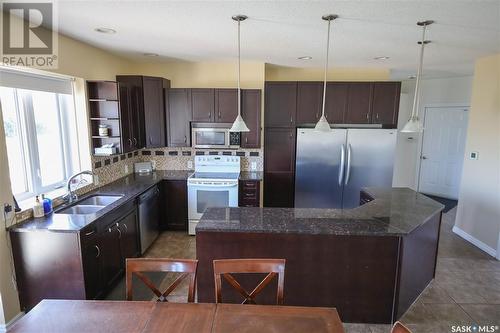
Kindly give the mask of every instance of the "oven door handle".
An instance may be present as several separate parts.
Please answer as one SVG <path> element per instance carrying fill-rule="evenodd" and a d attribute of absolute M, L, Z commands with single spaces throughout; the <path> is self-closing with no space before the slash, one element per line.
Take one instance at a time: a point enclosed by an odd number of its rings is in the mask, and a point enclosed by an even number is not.
<path fill-rule="evenodd" d="M 208 184 L 192 183 L 188 183 L 188 185 L 200 187 L 218 187 L 216 188 L 225 187 L 234 187 L 238 185 L 238 183 L 230 184 Z"/>

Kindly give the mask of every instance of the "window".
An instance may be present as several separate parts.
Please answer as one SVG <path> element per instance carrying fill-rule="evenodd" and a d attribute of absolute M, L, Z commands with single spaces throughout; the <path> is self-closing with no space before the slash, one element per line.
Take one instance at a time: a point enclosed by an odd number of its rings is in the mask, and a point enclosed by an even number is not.
<path fill-rule="evenodd" d="M 72 91 L 57 89 L 46 89 L 48 85 L 41 85 L 45 90 L 23 89 L 19 87 L 35 88 L 31 85 L 19 84 L 19 78 L 13 82 L 6 82 L 4 73 L 0 72 L 2 79 L 0 83 L 0 104 L 2 112 L 12 190 L 18 202 L 40 194 L 49 192 L 64 186 L 67 179 L 76 172 L 80 171 L 80 167 L 75 107 Z M 67 81 L 71 90 L 71 83 Z M 37 76 L 35 80 L 41 80 Z M 23 79 L 30 80 L 25 78 L 23 73 Z"/>

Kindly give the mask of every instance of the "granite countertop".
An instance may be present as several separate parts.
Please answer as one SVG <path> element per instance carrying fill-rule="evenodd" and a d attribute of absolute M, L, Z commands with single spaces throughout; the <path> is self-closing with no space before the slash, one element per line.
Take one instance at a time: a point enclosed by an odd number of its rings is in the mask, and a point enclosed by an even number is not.
<path fill-rule="evenodd" d="M 272 233 L 315 234 L 392 236 L 399 236 L 408 234 L 444 209 L 443 205 L 431 199 L 408 188 L 364 188 L 364 192 L 371 196 L 374 200 L 354 209 L 281 208 L 207 208 L 196 228 L 196 232 L 239 232 Z"/>
<path fill-rule="evenodd" d="M 121 195 L 121 198 L 96 213 L 87 215 L 76 215 L 56 214 L 52 213 L 43 217 L 31 219 L 12 226 L 8 230 L 15 231 L 46 231 L 73 232 L 81 230 L 90 224 L 116 208 L 135 198 L 156 184 L 164 180 L 186 180 L 192 173 L 192 171 L 184 170 L 157 170 L 152 173 L 141 175 L 132 173 L 109 184 L 103 186 L 81 196 L 79 199 L 98 194 L 105 195 Z M 61 206 L 56 208 L 56 211 L 65 207 Z"/>
<path fill-rule="evenodd" d="M 263 172 L 261 171 L 241 171 L 239 177 L 240 180 L 247 181 L 261 181 L 263 178 Z"/>

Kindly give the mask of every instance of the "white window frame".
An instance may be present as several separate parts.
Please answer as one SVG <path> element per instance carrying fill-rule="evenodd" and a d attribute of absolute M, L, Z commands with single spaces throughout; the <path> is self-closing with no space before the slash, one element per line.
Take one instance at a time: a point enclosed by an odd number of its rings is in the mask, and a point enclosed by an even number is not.
<path fill-rule="evenodd" d="M 64 103 L 62 96 L 58 93 L 54 93 L 57 102 L 59 126 L 61 133 L 61 140 L 58 144 L 62 152 L 63 158 L 63 180 L 46 186 L 42 186 L 41 172 L 39 156 L 34 112 L 32 96 L 29 92 L 25 93 L 22 89 L 13 88 L 17 120 L 18 120 L 21 143 L 22 154 L 24 159 L 23 169 L 27 187 L 25 192 L 14 194 L 17 200 L 22 201 L 41 194 L 53 191 L 66 185 L 67 180 L 79 166 L 73 166 L 71 158 L 71 147 L 67 139 L 69 135 L 65 117 L 65 112 L 61 108 Z M 72 98 L 76 98 L 73 93 Z"/>

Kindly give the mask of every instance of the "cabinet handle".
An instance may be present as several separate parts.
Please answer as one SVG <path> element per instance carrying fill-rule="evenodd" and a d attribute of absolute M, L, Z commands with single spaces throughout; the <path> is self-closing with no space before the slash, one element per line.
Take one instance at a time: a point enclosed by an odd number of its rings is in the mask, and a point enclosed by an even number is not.
<path fill-rule="evenodd" d="M 137 140 L 134 136 L 133 141 L 134 139 L 134 144 L 137 148 L 137 146 L 138 141 Z"/>
<path fill-rule="evenodd" d="M 317 111 L 315 115 L 316 119 L 320 118 L 319 117 L 319 115 Z"/>
<path fill-rule="evenodd" d="M 218 117 L 221 118 L 221 114 L 219 110 L 218 115 Z"/>
<path fill-rule="evenodd" d="M 367 113 L 366 116 L 367 122 L 369 119 L 369 113 Z"/>
<path fill-rule="evenodd" d="M 128 139 L 129 145 L 131 148 L 132 146 L 132 142 L 131 138 Z"/>
<path fill-rule="evenodd" d="M 378 121 L 379 117 L 379 114 L 377 112 L 376 114 L 376 118 Z"/>
<path fill-rule="evenodd" d="M 99 258 L 100 256 L 100 252 L 101 254 L 100 249 L 97 245 L 94 245 L 94 247 L 95 247 L 97 251 L 96 258 Z"/>
<path fill-rule="evenodd" d="M 187 137 L 185 134 L 184 139 L 184 143 L 187 143 Z"/>
<path fill-rule="evenodd" d="M 208 117 L 209 118 L 211 118 L 211 112 L 209 112 Z"/>
<path fill-rule="evenodd" d="M 153 137 L 149 136 L 149 141 L 151 145 L 153 142 L 152 138 Z"/>
<path fill-rule="evenodd" d="M 121 228 L 117 228 L 118 234 L 119 232 L 118 238 L 121 239 L 122 233 L 120 229 Z"/>
<path fill-rule="evenodd" d="M 85 233 L 85 236 L 89 236 L 95 233 L 95 230 Z"/>
<path fill-rule="evenodd" d="M 290 122 L 291 123 L 293 123 L 293 117 L 291 115 Z"/>
<path fill-rule="evenodd" d="M 122 224 L 123 227 L 125 227 L 125 231 L 128 231 L 128 228 L 126 224 Z"/>
<path fill-rule="evenodd" d="M 247 145 L 248 141 L 248 137 L 245 137 L 245 142 Z"/>

